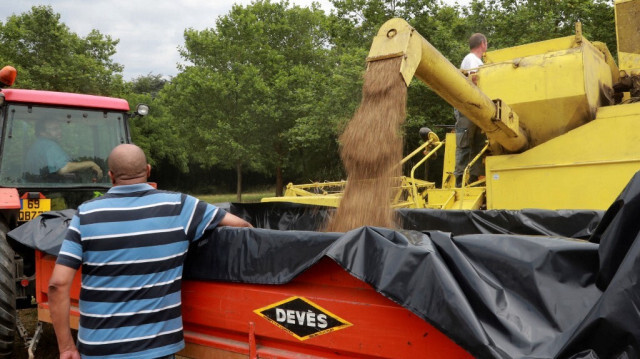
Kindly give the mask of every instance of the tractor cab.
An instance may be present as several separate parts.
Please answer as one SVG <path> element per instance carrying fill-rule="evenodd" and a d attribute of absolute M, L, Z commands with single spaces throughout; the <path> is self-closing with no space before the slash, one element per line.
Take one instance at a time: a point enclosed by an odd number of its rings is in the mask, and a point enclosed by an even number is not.
<path fill-rule="evenodd" d="M 131 114 L 128 102 L 124 99 L 71 93 L 7 88 L 12 85 L 16 77 L 16 70 L 8 65 L 0 71 L 0 160 L 0 282 L 4 288 L 0 300 L 0 358 L 11 357 L 16 321 L 16 309 L 32 306 L 35 293 L 35 251 L 8 239 L 7 232 L 47 211 L 53 210 L 74 209 L 83 202 L 106 192 L 112 186 L 108 174 L 107 156 L 116 145 L 131 142 L 128 119 L 136 115 L 145 116 L 148 112 L 148 106 L 137 105 L 135 113 Z M 34 347 L 37 340 L 29 340 Z"/>
<path fill-rule="evenodd" d="M 29 193 L 39 193 L 53 200 L 55 209 L 74 208 L 84 201 L 108 189 L 111 185 L 108 175 L 107 157 L 111 150 L 119 144 L 131 142 L 127 123 L 129 106 L 126 100 L 106 97 L 55 92 L 13 89 L 6 89 L 1 92 L 0 121 L 2 125 L 2 140 L 0 148 L 0 187 L 9 188 L 16 188 L 23 198 Z"/>

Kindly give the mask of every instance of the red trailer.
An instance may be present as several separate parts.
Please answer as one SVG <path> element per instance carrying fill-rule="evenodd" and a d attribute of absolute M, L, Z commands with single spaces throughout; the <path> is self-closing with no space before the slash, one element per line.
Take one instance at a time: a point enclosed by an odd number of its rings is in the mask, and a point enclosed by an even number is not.
<path fill-rule="evenodd" d="M 179 355 L 194 358 L 345 358 L 473 358 L 441 332 L 408 310 L 381 295 L 368 285 L 355 278 L 326 256 L 289 283 L 282 285 L 259 285 L 223 282 L 187 280 L 183 281 L 182 300 L 186 347 Z M 40 321 L 51 322 L 48 301 L 48 284 L 55 262 L 55 257 L 38 251 L 36 257 L 38 317 Z M 71 290 L 72 303 L 71 318 L 72 327 L 77 328 L 79 319 L 78 302 L 80 287 L 79 273 Z"/>

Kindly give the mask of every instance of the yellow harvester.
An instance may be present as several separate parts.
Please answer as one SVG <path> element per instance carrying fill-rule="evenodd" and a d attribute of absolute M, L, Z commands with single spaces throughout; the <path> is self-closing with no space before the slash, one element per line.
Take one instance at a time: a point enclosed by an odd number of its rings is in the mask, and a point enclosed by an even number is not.
<path fill-rule="evenodd" d="M 422 81 L 481 128 L 489 139 L 485 151 L 475 159 L 484 162 L 486 177 L 475 183 L 456 188 L 453 173 L 455 153 L 455 133 L 449 133 L 443 142 L 433 133 L 424 133 L 425 144 L 404 159 L 403 163 L 413 156 L 425 154 L 396 191 L 395 202 L 396 207 L 458 209 L 516 209 L 529 208 L 552 209 L 606 209 L 640 167 L 640 19 L 640 0 L 617 0 L 615 5 L 618 57 L 617 66 L 605 43 L 588 41 L 582 34 L 580 23 L 576 24 L 576 35 L 487 52 L 484 59 L 485 65 L 477 69 L 477 86 L 402 19 L 391 19 L 382 26 L 374 40 L 367 61 L 378 61 L 396 57 L 404 57 L 399 71 L 408 86 L 414 76 Z M 262 201 L 281 201 L 338 206 L 344 181 L 318 184 L 288 185 L 284 197 L 268 198 Z M 435 188 L 434 183 L 415 179 L 415 169 L 444 147 L 444 168 L 441 188 Z"/>

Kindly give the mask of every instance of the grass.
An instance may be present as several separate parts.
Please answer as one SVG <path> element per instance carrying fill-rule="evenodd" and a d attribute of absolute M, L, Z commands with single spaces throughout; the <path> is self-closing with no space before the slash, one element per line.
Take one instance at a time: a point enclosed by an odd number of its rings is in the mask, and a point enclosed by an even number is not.
<path fill-rule="evenodd" d="M 194 196 L 203 201 L 210 203 L 237 202 L 237 197 L 235 193 L 231 193 L 227 194 L 195 194 Z M 261 199 L 265 197 L 272 197 L 275 195 L 275 191 L 272 190 L 268 191 L 252 192 L 242 193 L 242 203 L 247 203 L 260 202 Z"/>

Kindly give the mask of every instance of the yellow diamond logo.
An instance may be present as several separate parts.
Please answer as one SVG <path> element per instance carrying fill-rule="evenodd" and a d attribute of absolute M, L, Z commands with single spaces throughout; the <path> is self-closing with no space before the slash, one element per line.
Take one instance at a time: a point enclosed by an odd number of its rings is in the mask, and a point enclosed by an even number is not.
<path fill-rule="evenodd" d="M 305 298 L 296 296 L 270 305 L 259 309 L 254 310 L 255 313 L 302 341 L 317 336 L 325 334 L 351 326 L 352 324 Z"/>

